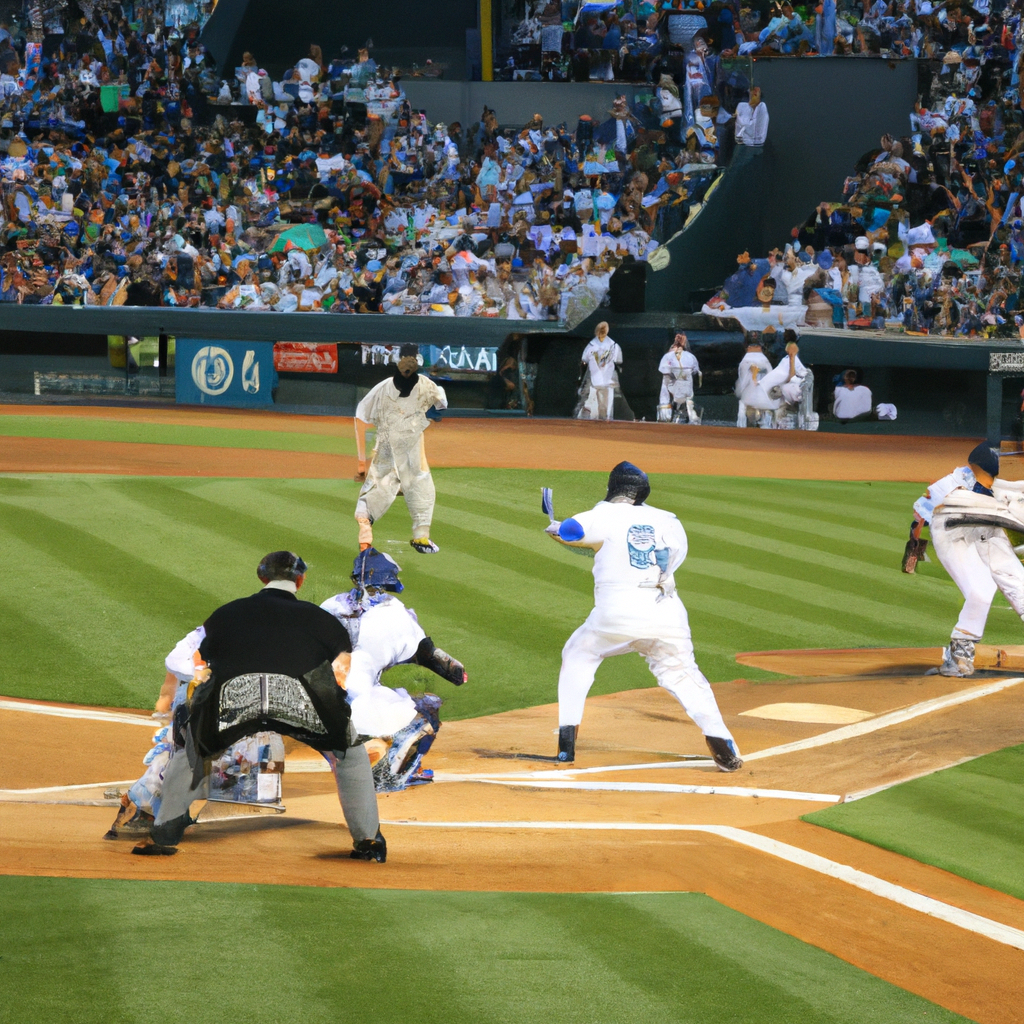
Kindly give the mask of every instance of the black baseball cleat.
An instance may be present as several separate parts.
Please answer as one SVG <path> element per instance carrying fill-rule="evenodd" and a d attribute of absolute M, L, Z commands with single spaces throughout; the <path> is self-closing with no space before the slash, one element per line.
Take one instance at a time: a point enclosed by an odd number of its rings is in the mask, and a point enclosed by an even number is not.
<path fill-rule="evenodd" d="M 155 843 L 150 840 L 146 840 L 132 848 L 132 855 L 149 856 L 171 856 L 178 852 L 176 847 L 168 846 L 164 846 Z"/>
<path fill-rule="evenodd" d="M 378 829 L 375 839 L 364 839 L 354 844 L 354 847 L 350 854 L 351 859 L 384 863 L 387 856 L 386 840 Z"/>
<path fill-rule="evenodd" d="M 559 731 L 557 760 L 562 763 L 572 763 L 575 759 L 575 744 L 578 728 L 578 726 L 560 726 Z"/>
<path fill-rule="evenodd" d="M 725 772 L 733 772 L 742 767 L 743 762 L 738 755 L 738 751 L 734 742 L 720 737 L 705 736 L 706 743 L 719 769 Z"/>

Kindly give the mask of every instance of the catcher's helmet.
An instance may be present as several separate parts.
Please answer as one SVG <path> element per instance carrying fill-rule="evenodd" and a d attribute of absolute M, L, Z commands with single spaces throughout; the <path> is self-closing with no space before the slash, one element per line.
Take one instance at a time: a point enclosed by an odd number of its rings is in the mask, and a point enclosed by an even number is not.
<path fill-rule="evenodd" d="M 398 577 L 401 568 L 390 556 L 370 546 L 354 559 L 352 578 L 355 583 L 362 588 L 379 588 L 399 594 L 404 588 Z"/>
<path fill-rule="evenodd" d="M 607 492 L 605 500 L 609 501 L 617 497 L 626 497 L 635 505 L 642 505 L 650 493 L 650 484 L 646 473 L 628 461 L 624 461 L 615 466 L 609 475 Z"/>

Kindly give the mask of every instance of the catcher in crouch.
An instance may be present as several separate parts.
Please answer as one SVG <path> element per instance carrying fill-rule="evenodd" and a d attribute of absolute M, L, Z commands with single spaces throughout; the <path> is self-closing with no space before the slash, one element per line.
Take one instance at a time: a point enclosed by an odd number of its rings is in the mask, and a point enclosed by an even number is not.
<path fill-rule="evenodd" d="M 370 390 L 357 407 L 354 420 L 358 455 L 359 480 L 363 481 L 354 515 L 358 524 L 360 549 L 365 550 L 373 545 L 372 524 L 387 512 L 400 490 L 404 495 L 412 520 L 412 548 L 421 553 L 436 553 L 439 549 L 429 536 L 435 500 L 435 490 L 425 453 L 423 434 L 431 420 L 440 420 L 440 410 L 448 408 L 444 389 L 418 372 L 417 346 L 401 345 L 399 361 L 393 375 Z M 365 438 L 367 425 L 376 426 L 376 440 L 369 467 L 365 456 Z"/>
<path fill-rule="evenodd" d="M 381 673 L 399 664 L 419 664 L 458 687 L 468 680 L 464 665 L 433 644 L 420 625 L 414 611 L 396 597 L 405 589 L 399 578 L 400 567 L 390 556 L 371 547 L 356 556 L 351 577 L 354 589 L 334 595 L 320 606 L 337 618 L 348 631 L 352 645 L 351 665 L 345 684 L 354 729 L 365 740 L 377 792 L 392 792 L 432 778 L 419 774 L 421 763 L 441 725 L 438 709 L 443 701 L 431 693 L 413 697 L 403 688 L 392 688 L 381 683 Z"/>

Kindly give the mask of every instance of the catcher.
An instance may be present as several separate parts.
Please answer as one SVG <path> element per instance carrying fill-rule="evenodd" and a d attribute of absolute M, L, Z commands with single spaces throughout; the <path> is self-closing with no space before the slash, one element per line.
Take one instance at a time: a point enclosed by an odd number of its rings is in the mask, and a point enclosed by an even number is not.
<path fill-rule="evenodd" d="M 415 614 L 395 596 L 405 589 L 398 576 L 400 568 L 391 557 L 370 547 L 355 558 L 352 575 L 353 589 L 336 595 L 323 602 L 320 606 L 337 618 L 348 631 L 352 646 L 351 663 L 345 685 L 354 729 L 366 742 L 377 792 L 392 792 L 431 779 L 431 773 L 420 773 L 420 765 L 441 725 L 438 710 L 443 701 L 432 693 L 413 697 L 403 688 L 391 688 L 380 683 L 382 673 L 395 665 L 413 663 L 425 667 L 458 687 L 468 680 L 462 664 L 435 646 L 419 624 Z"/>

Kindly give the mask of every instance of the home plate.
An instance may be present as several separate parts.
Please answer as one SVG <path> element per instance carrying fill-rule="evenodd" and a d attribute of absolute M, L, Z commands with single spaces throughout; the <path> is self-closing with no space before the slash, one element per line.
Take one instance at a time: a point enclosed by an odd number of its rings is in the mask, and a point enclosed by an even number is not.
<path fill-rule="evenodd" d="M 873 717 L 874 713 L 844 706 L 810 703 L 776 703 L 762 706 L 738 713 L 739 715 L 774 720 L 808 723 L 847 724 L 859 722 Z"/>

